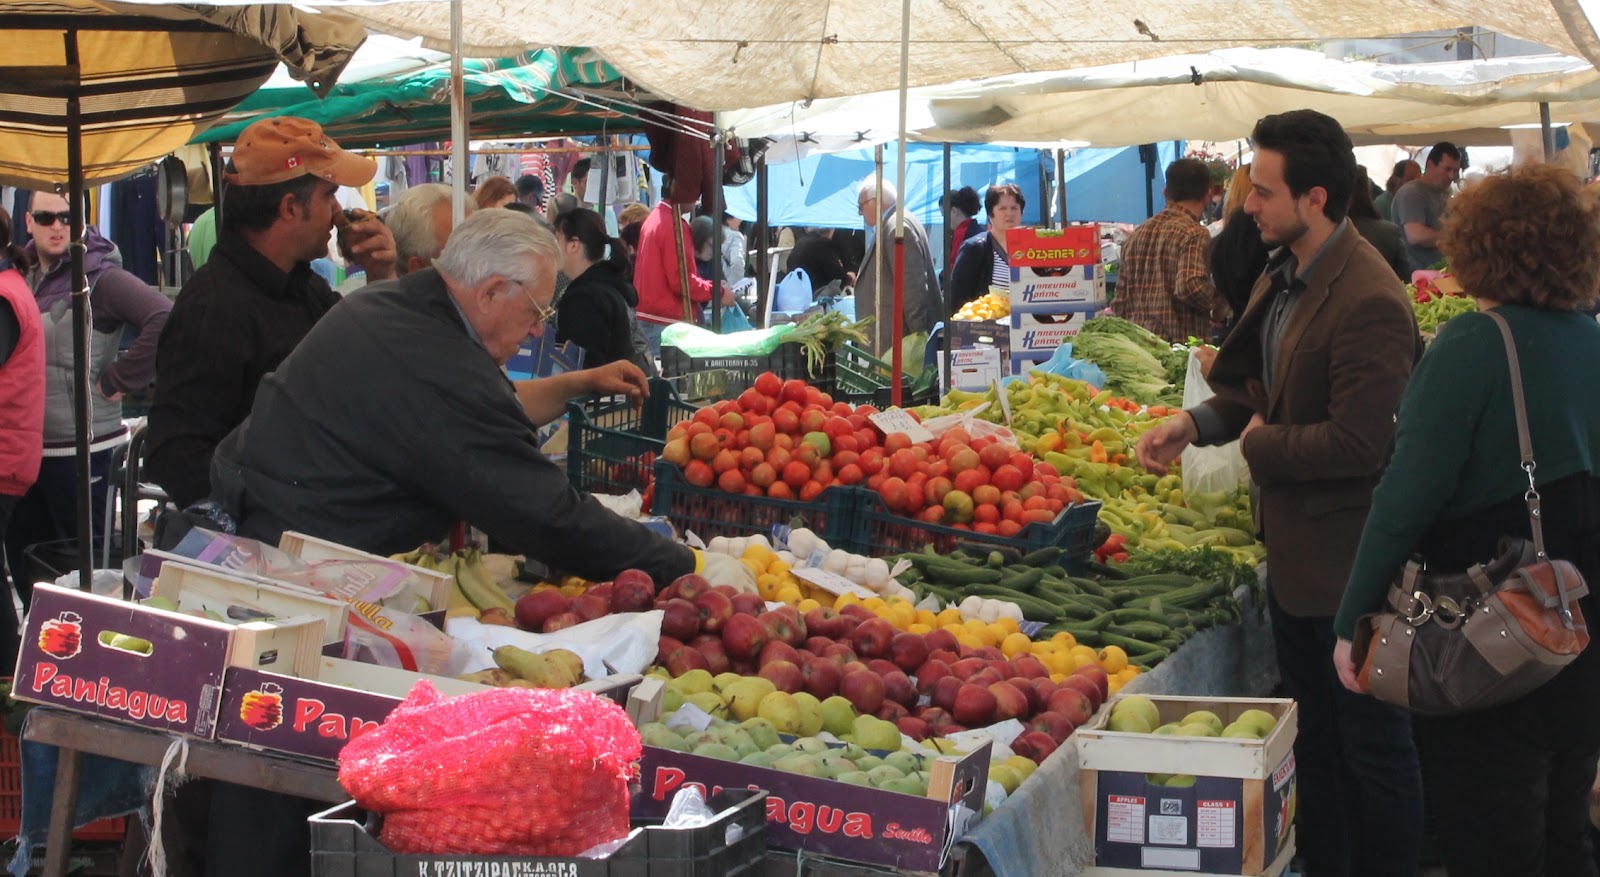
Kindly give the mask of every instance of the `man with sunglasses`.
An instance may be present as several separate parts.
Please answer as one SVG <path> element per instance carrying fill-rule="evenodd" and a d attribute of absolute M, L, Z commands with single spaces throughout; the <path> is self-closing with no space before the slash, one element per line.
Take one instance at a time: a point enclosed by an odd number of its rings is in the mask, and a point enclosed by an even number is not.
<path fill-rule="evenodd" d="M 256 121 L 241 133 L 224 178 L 220 232 L 212 253 L 181 291 L 156 354 L 156 394 L 150 413 L 146 473 L 182 508 L 210 494 L 209 469 L 214 446 L 247 415 L 262 377 L 274 369 L 340 297 L 310 266 L 312 260 L 326 256 L 334 228 L 345 255 L 374 281 L 395 276 L 395 240 L 386 225 L 373 215 L 347 218 L 335 196 L 341 186 L 360 187 L 371 181 L 377 171 L 374 160 L 344 151 L 312 121 L 294 117 L 278 117 Z"/>
<path fill-rule="evenodd" d="M 75 376 L 71 311 L 70 204 L 54 192 L 36 192 L 25 221 L 32 240 L 26 249 L 31 268 L 25 273 L 39 309 L 45 352 L 43 459 L 36 482 L 18 502 L 4 537 L 9 569 L 23 570 L 23 553 L 30 544 L 77 538 L 74 393 Z M 91 325 L 89 360 L 91 436 L 91 519 L 97 533 L 103 526 L 110 460 L 114 447 L 126 441 L 128 431 L 122 420 L 121 396 L 146 389 L 154 377 L 157 339 L 173 304 L 158 291 L 123 269 L 114 245 L 91 226 L 84 227 L 84 267 L 90 295 Z M 17 580 L 25 607 L 31 595 L 31 585 L 20 575 Z M 131 345 L 119 355 L 120 342 L 129 327 L 137 334 Z"/>

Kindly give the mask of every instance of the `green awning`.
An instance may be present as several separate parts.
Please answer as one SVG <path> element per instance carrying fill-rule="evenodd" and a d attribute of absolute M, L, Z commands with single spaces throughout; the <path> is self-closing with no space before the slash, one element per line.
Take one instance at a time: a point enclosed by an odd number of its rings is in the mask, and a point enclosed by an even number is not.
<path fill-rule="evenodd" d="M 616 98 L 628 97 L 622 76 L 588 49 L 545 49 L 501 60 L 464 60 L 465 94 L 470 105 L 469 132 L 474 140 L 528 136 L 629 131 L 641 127 L 637 119 L 611 107 L 610 101 L 585 101 L 578 96 L 594 94 Z M 247 125 L 260 118 L 281 115 L 300 116 L 316 121 L 345 148 L 385 147 L 450 139 L 450 69 L 446 62 L 403 75 L 335 85 L 326 99 L 319 100 L 304 86 L 262 89 L 243 101 L 217 125 L 195 138 L 194 143 L 233 142 Z"/>

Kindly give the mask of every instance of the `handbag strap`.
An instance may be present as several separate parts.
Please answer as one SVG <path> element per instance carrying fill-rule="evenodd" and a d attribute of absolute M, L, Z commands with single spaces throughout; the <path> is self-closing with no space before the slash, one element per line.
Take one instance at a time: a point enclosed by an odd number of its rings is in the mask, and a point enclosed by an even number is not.
<path fill-rule="evenodd" d="M 1541 497 L 1536 487 L 1535 471 L 1536 467 L 1527 415 L 1525 396 L 1516 344 L 1510 326 L 1501 314 L 1491 310 L 1486 312 L 1499 328 L 1505 345 L 1510 375 L 1510 380 L 1522 468 L 1527 475 L 1528 487 L 1525 497 L 1529 513 L 1530 526 L 1537 562 L 1548 561 L 1542 525 Z"/>

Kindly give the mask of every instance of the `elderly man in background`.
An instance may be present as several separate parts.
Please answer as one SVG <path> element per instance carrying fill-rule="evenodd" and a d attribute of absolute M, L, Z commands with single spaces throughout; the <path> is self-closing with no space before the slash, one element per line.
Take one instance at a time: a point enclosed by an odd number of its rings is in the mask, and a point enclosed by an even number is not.
<path fill-rule="evenodd" d="M 446 184 L 430 183 L 412 187 L 402 194 L 386 217 L 386 222 L 395 240 L 397 275 L 402 276 L 430 266 L 443 249 L 453 227 L 452 190 Z M 467 206 L 468 216 L 475 210 L 470 201 Z"/>
<path fill-rule="evenodd" d="M 894 283 L 894 242 L 897 225 L 898 195 L 892 183 L 883 179 L 880 190 L 875 176 L 862 181 L 858 189 L 858 208 L 871 238 L 864 258 L 857 273 L 855 291 L 857 319 L 877 318 L 868 329 L 873 353 L 881 357 L 901 342 L 892 332 L 892 306 Z M 904 217 L 903 334 L 929 333 L 944 316 L 943 299 L 926 231 L 914 217 L 908 214 Z M 883 283 L 881 289 L 878 280 L 880 269 Z"/>

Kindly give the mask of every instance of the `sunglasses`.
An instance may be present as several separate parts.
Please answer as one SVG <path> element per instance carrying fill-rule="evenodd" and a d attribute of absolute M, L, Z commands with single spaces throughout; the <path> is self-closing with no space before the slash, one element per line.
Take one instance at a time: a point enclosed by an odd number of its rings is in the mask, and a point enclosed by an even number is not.
<path fill-rule="evenodd" d="M 47 227 L 56 224 L 69 225 L 71 220 L 71 213 L 67 211 L 60 212 L 40 211 L 33 211 L 29 214 L 36 225 Z"/>

